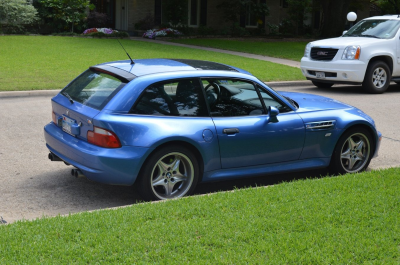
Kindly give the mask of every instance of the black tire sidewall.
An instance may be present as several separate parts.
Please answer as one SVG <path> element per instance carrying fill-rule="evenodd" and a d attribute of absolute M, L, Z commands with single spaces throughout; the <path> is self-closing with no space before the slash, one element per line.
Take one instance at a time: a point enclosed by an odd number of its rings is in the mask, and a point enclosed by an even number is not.
<path fill-rule="evenodd" d="M 345 174 L 349 173 L 343 167 L 341 161 L 341 150 L 346 140 L 352 135 L 356 133 L 361 133 L 365 135 L 368 139 L 370 152 L 367 163 L 358 171 L 356 172 L 361 172 L 365 170 L 369 165 L 373 155 L 374 149 L 374 142 L 370 132 L 367 129 L 363 128 L 354 128 L 345 132 L 339 139 L 336 145 L 331 158 L 331 162 L 329 168 L 332 173 L 337 174 Z"/>
<path fill-rule="evenodd" d="M 369 93 L 378 94 L 384 93 L 387 89 L 389 87 L 391 78 L 391 74 L 390 70 L 388 66 L 385 62 L 381 61 L 377 61 L 370 64 L 367 69 L 363 84 L 363 86 Z M 379 67 L 383 68 L 386 72 L 387 78 L 385 85 L 381 88 L 377 88 L 372 82 L 372 78 L 373 72 Z"/>
<path fill-rule="evenodd" d="M 169 153 L 176 152 L 182 153 L 190 159 L 193 165 L 194 177 L 191 186 L 188 191 L 184 196 L 192 194 L 197 184 L 199 177 L 200 172 L 198 162 L 195 156 L 192 151 L 187 148 L 183 146 L 177 146 L 171 145 L 160 148 L 153 153 L 149 157 L 145 162 L 142 167 L 139 174 L 134 186 L 136 190 L 141 196 L 145 201 L 150 201 L 161 200 L 154 193 L 151 183 L 151 177 L 152 171 L 156 163 L 165 155 Z"/>

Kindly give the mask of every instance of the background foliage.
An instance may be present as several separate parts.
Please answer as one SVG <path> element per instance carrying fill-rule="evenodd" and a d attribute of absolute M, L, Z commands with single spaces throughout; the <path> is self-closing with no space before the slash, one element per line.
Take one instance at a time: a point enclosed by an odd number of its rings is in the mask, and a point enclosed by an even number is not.
<path fill-rule="evenodd" d="M 25 0 L 0 0 L 0 32 L 3 31 L 6 33 L 16 33 L 24 31 L 25 26 L 34 22 L 37 21 L 37 12 L 35 8 Z"/>
<path fill-rule="evenodd" d="M 86 13 L 88 9 L 93 10 L 95 6 L 88 0 L 39 0 L 35 2 L 35 4 L 42 19 L 43 19 L 44 23 L 52 25 L 57 32 L 61 32 L 69 30 L 72 32 L 76 31 L 81 32 L 87 27 L 86 22 L 87 15 Z"/>

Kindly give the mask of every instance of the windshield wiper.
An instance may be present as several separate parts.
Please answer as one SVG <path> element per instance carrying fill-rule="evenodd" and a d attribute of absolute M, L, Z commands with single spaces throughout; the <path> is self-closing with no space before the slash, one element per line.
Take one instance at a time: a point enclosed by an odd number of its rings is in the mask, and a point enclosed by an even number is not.
<path fill-rule="evenodd" d="M 361 34 L 360 36 L 363 37 L 371 37 L 380 39 L 380 38 L 374 35 L 370 35 L 366 34 L 366 35 Z"/>
<path fill-rule="evenodd" d="M 72 105 L 74 102 L 73 100 L 67 92 L 62 92 L 62 94 L 68 98 Z"/>

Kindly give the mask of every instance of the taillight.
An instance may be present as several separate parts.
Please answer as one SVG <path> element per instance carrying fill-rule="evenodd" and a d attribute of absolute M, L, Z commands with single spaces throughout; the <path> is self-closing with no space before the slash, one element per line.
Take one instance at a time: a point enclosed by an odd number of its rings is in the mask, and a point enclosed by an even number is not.
<path fill-rule="evenodd" d="M 121 147 L 120 141 L 119 140 L 117 136 L 112 132 L 102 128 L 96 127 L 95 126 L 93 131 L 88 131 L 87 134 L 87 139 L 89 143 L 99 146 L 107 148 L 117 148 Z"/>
<path fill-rule="evenodd" d="M 52 118 L 53 124 L 54 122 L 57 126 L 58 124 L 58 122 L 57 121 L 55 112 L 53 110 L 52 114 Z"/>

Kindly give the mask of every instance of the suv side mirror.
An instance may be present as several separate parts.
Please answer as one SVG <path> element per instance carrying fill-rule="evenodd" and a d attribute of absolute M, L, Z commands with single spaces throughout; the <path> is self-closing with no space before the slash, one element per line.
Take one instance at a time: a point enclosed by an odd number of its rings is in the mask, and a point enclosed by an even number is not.
<path fill-rule="evenodd" d="M 344 32 L 343 30 L 342 36 L 348 32 L 346 29 Z"/>

